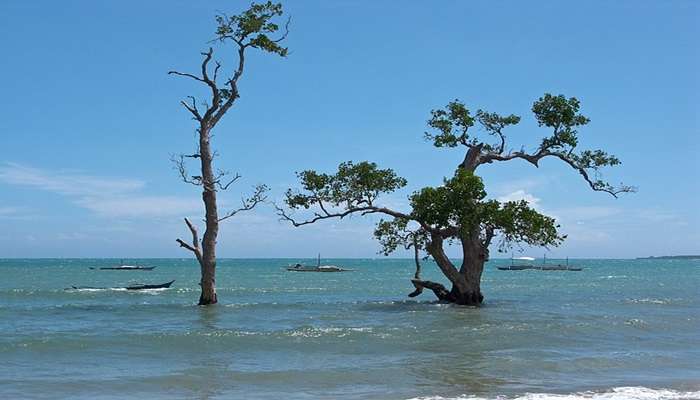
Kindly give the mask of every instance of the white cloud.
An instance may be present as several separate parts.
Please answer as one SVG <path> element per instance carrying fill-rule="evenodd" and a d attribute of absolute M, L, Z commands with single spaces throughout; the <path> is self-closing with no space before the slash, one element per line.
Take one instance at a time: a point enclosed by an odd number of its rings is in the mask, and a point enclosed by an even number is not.
<path fill-rule="evenodd" d="M 538 177 L 532 177 L 515 179 L 496 183 L 488 185 L 490 191 L 497 193 L 510 193 L 522 190 L 525 191 L 532 191 L 533 189 L 547 185 L 553 178 L 540 176 Z"/>
<path fill-rule="evenodd" d="M 497 200 L 501 202 L 516 201 L 524 200 L 528 202 L 531 207 L 538 210 L 541 208 L 540 203 L 540 199 L 529 193 L 527 193 L 524 189 L 520 189 L 504 195 L 498 197 Z"/>
<path fill-rule="evenodd" d="M 144 180 L 93 176 L 80 173 L 65 171 L 50 171 L 26 166 L 14 163 L 6 163 L 0 166 L 0 182 L 14 185 L 27 186 L 68 197 L 73 203 L 89 210 L 101 216 L 110 217 L 159 217 L 177 215 L 185 215 L 200 209 L 201 205 L 195 197 L 156 196 L 139 193 L 146 187 Z M 0 208 L 0 217 L 11 212 L 10 208 Z"/>

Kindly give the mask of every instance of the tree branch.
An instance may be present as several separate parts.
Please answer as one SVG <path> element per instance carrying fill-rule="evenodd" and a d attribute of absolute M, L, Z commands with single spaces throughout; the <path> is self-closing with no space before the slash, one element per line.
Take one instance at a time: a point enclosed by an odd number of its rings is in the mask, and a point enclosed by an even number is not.
<path fill-rule="evenodd" d="M 281 37 L 275 40 L 272 40 L 272 42 L 277 43 L 279 43 L 283 41 L 288 36 L 289 32 L 289 27 L 291 20 L 291 16 L 289 16 L 285 24 L 285 31 L 281 36 Z"/>
<path fill-rule="evenodd" d="M 577 171 L 594 191 L 606 192 L 615 197 L 622 193 L 636 192 L 636 188 L 631 186 L 621 185 L 616 188 L 600 180 L 592 180 L 586 168 L 592 168 L 597 172 L 598 166 L 594 166 L 582 165 L 575 157 L 573 153 L 573 147 L 567 151 L 552 151 L 548 149 L 552 146 L 542 147 L 534 154 L 529 154 L 522 151 L 515 152 L 505 155 L 490 153 L 481 155 L 477 161 L 477 166 L 482 164 L 489 163 L 496 161 L 506 161 L 516 159 L 522 159 L 539 168 L 539 161 L 546 157 L 554 157 L 563 161 Z"/>
<path fill-rule="evenodd" d="M 223 221 L 234 216 L 240 212 L 252 210 L 254 208 L 259 204 L 267 200 L 267 195 L 268 187 L 265 185 L 258 185 L 255 189 L 253 194 L 250 197 L 241 199 L 242 206 L 239 208 L 226 213 L 223 217 L 219 218 L 219 222 Z"/>
<path fill-rule="evenodd" d="M 412 279 L 411 281 L 414 286 L 416 290 L 408 295 L 410 297 L 416 297 L 422 293 L 424 288 L 431 289 L 439 301 L 455 302 L 455 298 L 442 284 L 430 281 L 425 281 L 418 279 Z"/>
<path fill-rule="evenodd" d="M 202 121 L 202 117 L 196 105 L 196 101 L 194 97 L 192 96 L 188 96 L 189 99 L 191 99 L 192 103 L 191 105 L 187 104 L 183 99 L 180 103 L 192 114 L 193 114 L 194 119 L 201 123 Z"/>
<path fill-rule="evenodd" d="M 232 184 L 242 177 L 237 172 L 227 183 L 223 184 L 222 184 L 220 179 L 229 174 L 228 172 L 221 171 L 217 176 L 214 182 L 219 188 L 219 189 L 223 191 L 227 190 L 230 186 Z"/>
<path fill-rule="evenodd" d="M 176 239 L 176 242 L 179 243 L 180 247 L 184 247 L 194 253 L 197 259 L 201 263 L 202 259 L 202 255 L 199 243 L 198 233 L 196 228 L 191 223 L 186 217 L 184 220 L 190 231 L 192 235 L 192 245 L 187 244 L 187 243 L 180 239 Z"/>
<path fill-rule="evenodd" d="M 237 83 L 243 73 L 245 64 L 245 48 L 248 46 L 236 40 L 237 45 L 239 46 L 238 51 L 238 57 L 239 61 L 238 66 L 233 75 L 227 83 L 230 87 L 230 91 L 226 100 L 221 106 L 216 113 L 212 113 L 212 126 L 216 124 L 231 107 L 239 96 L 239 93 Z"/>
<path fill-rule="evenodd" d="M 168 75 L 176 75 L 190 78 L 200 82 L 204 82 L 205 81 L 201 78 L 192 74 L 179 72 L 174 70 L 172 71 L 168 71 Z"/>
<path fill-rule="evenodd" d="M 201 176 L 189 176 L 186 166 L 185 158 L 199 158 L 199 155 L 186 155 L 180 154 L 177 158 L 173 155 L 171 158 L 171 162 L 173 162 L 175 168 L 178 172 L 182 180 L 187 183 L 197 186 L 202 186 L 203 182 Z"/>

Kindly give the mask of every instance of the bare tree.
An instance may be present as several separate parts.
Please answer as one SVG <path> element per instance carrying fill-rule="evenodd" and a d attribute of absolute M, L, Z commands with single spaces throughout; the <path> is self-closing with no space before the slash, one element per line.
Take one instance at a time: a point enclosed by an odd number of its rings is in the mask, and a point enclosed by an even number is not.
<path fill-rule="evenodd" d="M 196 81 L 204 85 L 210 93 L 207 101 L 199 103 L 193 95 L 180 102 L 197 123 L 198 145 L 195 153 L 174 156 L 172 160 L 182 180 L 187 183 L 202 187 L 202 197 L 205 209 L 205 218 L 206 228 L 201 242 L 196 227 L 185 217 L 185 222 L 192 235 L 192 241 L 188 242 L 177 238 L 177 243 L 194 254 L 201 267 L 201 293 L 199 305 L 217 304 L 217 297 L 215 284 L 216 262 L 216 246 L 220 222 L 244 211 L 251 210 L 266 199 L 267 188 L 264 184 L 256 186 L 250 196 L 242 198 L 240 207 L 220 215 L 217 205 L 217 192 L 229 189 L 241 176 L 227 171 L 214 169 L 213 161 L 217 153 L 211 149 L 212 131 L 221 119 L 240 97 L 238 83 L 244 73 L 246 50 L 252 48 L 286 57 L 288 49 L 279 45 L 287 36 L 290 19 L 287 20 L 279 37 L 274 40 L 268 36 L 280 31 L 280 26 L 271 21 L 283 14 L 282 5 L 269 2 L 261 4 L 252 4 L 249 9 L 236 16 L 216 15 L 217 28 L 215 41 L 224 45 L 232 44 L 238 58 L 238 63 L 235 69 L 224 77 L 221 71 L 222 64 L 214 59 L 214 51 L 211 47 L 202 54 L 201 72 L 194 74 L 169 70 L 168 74 L 185 77 Z M 186 162 L 189 158 L 200 160 L 200 175 L 190 175 L 187 169 Z M 225 81 L 221 86 L 218 82 L 220 73 Z"/>

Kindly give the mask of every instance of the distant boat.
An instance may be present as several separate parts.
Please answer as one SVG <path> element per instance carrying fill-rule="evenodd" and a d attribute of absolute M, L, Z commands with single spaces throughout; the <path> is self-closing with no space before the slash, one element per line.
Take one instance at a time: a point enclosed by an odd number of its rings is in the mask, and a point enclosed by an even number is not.
<path fill-rule="evenodd" d="M 90 269 L 95 270 L 93 269 L 106 270 L 152 270 L 157 267 L 153 266 L 149 267 L 140 266 L 124 265 L 120 265 L 122 266 L 110 267 L 99 267 L 101 268 L 90 267 Z"/>
<path fill-rule="evenodd" d="M 316 266 L 306 266 L 302 264 L 298 263 L 292 266 L 285 267 L 287 271 L 302 272 L 342 272 L 353 271 L 338 266 L 332 265 L 321 265 L 320 260 L 320 255 L 319 253 L 317 264 Z"/>
<path fill-rule="evenodd" d="M 125 265 L 123 260 L 122 259 L 120 265 L 116 266 L 108 267 L 98 267 L 100 268 L 92 267 L 88 268 L 92 270 L 98 269 L 101 270 L 127 270 L 125 271 L 134 270 L 144 270 L 148 271 L 152 270 L 157 267 L 153 266 L 148 267 L 144 266 L 130 265 Z"/>
<path fill-rule="evenodd" d="M 551 265 L 546 265 L 546 253 L 543 257 L 543 263 L 541 266 L 537 266 L 533 269 L 548 271 L 562 270 L 565 271 L 581 271 L 583 268 L 569 266 L 569 260 L 567 256 L 566 261 L 566 265 L 559 264 Z"/>
<path fill-rule="evenodd" d="M 582 268 L 570 266 L 568 262 L 568 256 L 566 260 L 566 265 L 557 264 L 553 265 L 546 265 L 546 254 L 543 259 L 543 265 L 523 264 L 515 265 L 512 260 L 529 261 L 533 261 L 536 259 L 532 257 L 521 257 L 511 258 L 511 266 L 506 266 L 498 267 L 499 270 L 531 270 L 554 271 L 582 271 Z"/>
<path fill-rule="evenodd" d="M 511 264 L 510 266 L 506 266 L 498 267 L 499 270 L 520 270 L 533 269 L 534 265 L 530 264 L 526 264 L 520 263 L 516 265 L 514 262 L 515 260 L 522 261 L 534 261 L 535 259 L 536 258 L 523 256 L 524 257 L 511 257 Z"/>

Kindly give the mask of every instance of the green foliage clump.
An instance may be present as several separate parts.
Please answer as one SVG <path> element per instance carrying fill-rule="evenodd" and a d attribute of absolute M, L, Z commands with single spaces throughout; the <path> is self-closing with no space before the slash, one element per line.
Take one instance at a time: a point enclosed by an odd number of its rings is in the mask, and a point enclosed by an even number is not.
<path fill-rule="evenodd" d="M 232 40 L 239 44 L 259 49 L 285 57 L 288 53 L 288 48 L 280 46 L 279 43 L 284 37 L 280 39 L 272 39 L 267 35 L 277 32 L 281 26 L 271 21 L 275 17 L 283 15 L 282 4 L 269 1 L 261 4 L 252 3 L 249 9 L 238 15 L 229 17 L 225 15 L 217 15 L 216 20 L 218 24 L 216 31 L 216 36 L 219 41 Z"/>
<path fill-rule="evenodd" d="M 453 227 L 463 228 L 468 230 L 476 224 L 478 224 L 480 211 L 479 202 L 485 198 L 486 194 L 481 178 L 468 171 L 459 168 L 451 179 L 445 179 L 443 185 L 436 187 L 426 187 L 415 193 L 410 197 L 412 209 L 411 214 L 415 219 L 438 229 L 447 229 Z"/>
<path fill-rule="evenodd" d="M 469 110 L 460 100 L 453 100 L 443 109 L 431 110 L 431 117 L 427 122 L 428 126 L 436 130 L 436 133 L 425 132 L 424 136 L 427 140 L 432 141 L 435 147 L 456 147 L 460 145 L 469 146 L 481 146 L 483 150 L 490 151 L 504 146 L 502 129 L 510 125 L 517 125 L 520 121 L 520 117 L 512 114 L 505 116 L 479 109 L 473 117 Z M 501 142 L 493 144 L 484 143 L 477 137 L 469 132 L 469 128 L 475 125 L 477 121 L 489 136 L 498 136 Z"/>
<path fill-rule="evenodd" d="M 339 164 L 337 173 L 331 175 L 321 173 L 311 170 L 303 171 L 297 174 L 300 180 L 305 193 L 299 193 L 288 189 L 285 201 L 291 209 L 303 208 L 307 209 L 315 205 L 320 206 L 325 203 L 336 207 L 342 205 L 348 210 L 358 207 L 373 205 L 375 199 L 382 193 L 389 193 L 406 186 L 406 180 L 398 175 L 391 169 L 379 169 L 375 163 L 366 162 L 354 163 L 350 161 Z"/>

